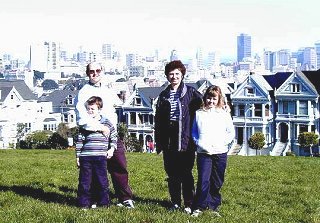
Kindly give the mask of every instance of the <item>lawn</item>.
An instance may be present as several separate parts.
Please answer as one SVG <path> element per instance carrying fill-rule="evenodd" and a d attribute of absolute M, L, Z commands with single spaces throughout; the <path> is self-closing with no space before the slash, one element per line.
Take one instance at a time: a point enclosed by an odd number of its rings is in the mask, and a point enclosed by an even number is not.
<path fill-rule="evenodd" d="M 113 205 L 107 209 L 99 209 L 84 211 L 76 207 L 76 196 L 78 173 L 75 162 L 74 151 L 40 150 L 0 150 L 0 222 L 135 222 L 147 223 L 160 222 L 242 222 L 320 222 L 320 159 L 307 157 L 279 157 L 263 156 L 253 157 L 231 156 L 229 158 L 225 184 L 222 190 L 223 198 L 223 203 L 220 210 L 222 217 L 216 217 L 209 212 L 195 218 L 181 212 L 171 212 L 167 210 L 169 199 L 166 178 L 163 168 L 161 155 L 152 154 L 132 153 L 127 154 L 130 183 L 135 196 L 135 209 L 130 210 Z M 196 178 L 196 168 L 193 174 Z M 112 202 L 116 202 L 115 197 Z"/>

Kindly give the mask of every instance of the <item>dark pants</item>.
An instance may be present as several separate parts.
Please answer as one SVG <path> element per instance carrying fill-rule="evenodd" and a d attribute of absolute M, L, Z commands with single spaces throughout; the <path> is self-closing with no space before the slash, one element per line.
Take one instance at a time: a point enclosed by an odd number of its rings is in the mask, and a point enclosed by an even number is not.
<path fill-rule="evenodd" d="M 92 200 L 92 196 L 91 190 L 93 179 L 95 179 L 95 190 L 97 202 L 99 206 L 109 206 L 109 188 L 108 190 L 109 185 L 107 175 L 107 171 L 106 166 L 107 162 L 105 156 L 88 156 L 86 157 L 80 157 L 80 163 L 79 182 L 77 195 L 78 199 L 78 203 L 80 207 L 90 207 Z"/>
<path fill-rule="evenodd" d="M 181 205 L 181 191 L 182 191 L 184 202 L 184 207 L 191 207 L 193 201 L 194 195 L 194 179 L 192 174 L 192 170 L 194 165 L 195 153 L 190 151 L 186 152 L 170 151 L 163 151 L 164 166 L 165 170 L 168 176 L 168 186 L 172 204 L 176 204 Z"/>
<path fill-rule="evenodd" d="M 122 202 L 126 200 L 132 199 L 132 192 L 129 184 L 127 167 L 127 163 L 125 153 L 125 148 L 123 142 L 119 139 L 118 138 L 117 145 L 117 150 L 115 150 L 112 158 L 108 159 L 107 166 L 108 171 L 110 174 L 114 189 L 116 197 L 117 197 L 119 202 Z M 95 178 L 92 189 L 92 192 L 94 196 L 94 198 L 97 196 L 95 192 Z"/>
<path fill-rule="evenodd" d="M 225 172 L 227 164 L 227 153 L 210 155 L 199 153 L 197 155 L 198 181 L 197 184 L 196 200 L 195 205 L 195 209 L 204 209 L 208 208 L 214 210 L 216 210 L 221 203 L 221 196 L 220 191 L 224 181 Z"/>
<path fill-rule="evenodd" d="M 120 203 L 128 199 L 132 199 L 132 192 L 129 184 L 127 167 L 127 163 L 125 153 L 125 148 L 123 142 L 119 139 L 118 138 L 117 145 L 117 150 L 114 151 L 114 154 L 112 158 L 108 160 L 107 166 L 108 170 L 109 174 L 110 173 L 115 193 Z"/>

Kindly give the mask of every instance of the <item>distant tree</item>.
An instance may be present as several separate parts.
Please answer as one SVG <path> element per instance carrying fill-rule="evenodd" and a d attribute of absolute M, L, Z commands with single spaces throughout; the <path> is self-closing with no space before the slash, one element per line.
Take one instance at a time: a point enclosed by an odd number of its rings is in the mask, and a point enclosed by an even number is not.
<path fill-rule="evenodd" d="M 26 137 L 26 144 L 32 149 L 47 149 L 48 147 L 47 143 L 50 133 L 51 132 L 45 131 L 36 131 L 30 134 Z"/>
<path fill-rule="evenodd" d="M 44 90 L 51 90 L 58 89 L 59 87 L 59 86 L 55 81 L 50 79 L 47 79 L 43 81 L 42 86 Z"/>
<path fill-rule="evenodd" d="M 251 148 L 256 150 L 256 154 L 257 154 L 257 150 L 258 152 L 258 149 L 261 156 L 261 151 L 265 144 L 265 138 L 263 133 L 261 132 L 257 132 L 253 134 L 249 139 L 248 143 Z"/>
<path fill-rule="evenodd" d="M 310 154 L 310 156 L 313 156 L 312 147 L 318 144 L 318 135 L 313 132 L 301 132 L 298 137 L 298 141 L 301 147 L 304 148 L 309 148 Z"/>
<path fill-rule="evenodd" d="M 70 129 L 66 123 L 60 123 L 57 128 L 57 131 L 56 131 L 59 135 L 65 139 L 67 139 L 70 134 Z"/>
<path fill-rule="evenodd" d="M 126 140 L 126 139 L 128 136 L 128 129 L 126 124 L 124 123 L 119 123 L 117 127 L 117 129 L 118 135 L 121 140 Z"/>
<path fill-rule="evenodd" d="M 130 136 L 128 133 L 128 128 L 126 124 L 124 123 L 119 123 L 117 129 L 118 133 L 118 137 L 122 140 L 123 140 L 126 148 L 126 151 L 135 152 L 140 152 L 142 151 L 143 143 L 139 141 L 136 137 Z"/>
<path fill-rule="evenodd" d="M 54 132 L 48 139 L 47 144 L 48 147 L 52 149 L 64 149 L 68 148 L 68 140 L 60 135 L 58 132 Z"/>
<path fill-rule="evenodd" d="M 24 136 L 25 130 L 26 125 L 23 123 L 17 123 L 17 133 L 16 137 L 18 142 L 20 141 L 23 136 Z"/>

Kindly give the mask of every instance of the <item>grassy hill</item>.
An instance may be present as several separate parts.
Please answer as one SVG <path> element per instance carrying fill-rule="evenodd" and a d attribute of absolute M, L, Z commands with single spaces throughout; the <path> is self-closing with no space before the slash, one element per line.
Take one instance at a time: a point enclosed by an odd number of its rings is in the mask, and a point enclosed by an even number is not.
<path fill-rule="evenodd" d="M 197 218 L 192 217 L 181 212 L 168 212 L 169 197 L 162 161 L 162 156 L 154 154 L 128 153 L 127 156 L 130 175 L 130 183 L 135 196 L 136 208 L 131 210 L 126 209 L 113 205 L 108 209 L 99 209 L 84 211 L 76 207 L 76 195 L 78 179 L 78 172 L 73 151 L 39 150 L 0 150 L 0 222 L 130 222 L 152 223 L 157 222 L 233 222 L 320 222 L 320 159 L 307 157 L 277 157 L 265 156 L 251 157 L 233 156 L 229 158 L 225 184 L 222 191 L 223 201 L 220 211 L 222 217 L 218 218 L 207 212 Z M 193 174 L 196 178 L 196 168 Z M 112 202 L 117 202 L 114 197 Z"/>

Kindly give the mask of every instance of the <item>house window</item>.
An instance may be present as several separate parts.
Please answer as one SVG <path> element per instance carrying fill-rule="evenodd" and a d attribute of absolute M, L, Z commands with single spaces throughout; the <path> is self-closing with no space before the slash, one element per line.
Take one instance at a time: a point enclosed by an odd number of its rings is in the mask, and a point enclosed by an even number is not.
<path fill-rule="evenodd" d="M 44 124 L 44 128 L 42 129 L 47 130 L 48 130 L 47 124 Z"/>
<path fill-rule="evenodd" d="M 296 106 L 295 102 L 287 101 L 283 101 L 283 113 L 281 114 L 296 114 Z"/>
<path fill-rule="evenodd" d="M 138 114 L 139 123 L 137 124 L 143 124 L 143 115 L 142 114 Z"/>
<path fill-rule="evenodd" d="M 290 88 L 291 92 L 296 93 L 301 92 L 300 85 L 301 84 L 293 83 L 290 85 Z"/>
<path fill-rule="evenodd" d="M 254 93 L 254 89 L 252 87 L 248 87 L 246 88 L 247 92 L 247 95 L 253 95 Z"/>
<path fill-rule="evenodd" d="M 136 113 L 134 112 L 130 112 L 130 124 L 136 124 Z"/>
<path fill-rule="evenodd" d="M 268 117 L 269 117 L 270 113 L 270 107 L 267 103 L 267 105 L 265 105 L 265 116 Z"/>
<path fill-rule="evenodd" d="M 9 97 L 12 99 L 15 97 L 12 95 Z"/>
<path fill-rule="evenodd" d="M 255 104 L 254 107 L 255 108 L 254 111 L 254 115 L 257 117 L 262 117 L 262 104 Z"/>
<path fill-rule="evenodd" d="M 66 99 L 66 104 L 69 105 L 73 105 L 73 99 L 72 95 L 68 95 L 68 97 Z"/>
<path fill-rule="evenodd" d="M 239 105 L 239 116 L 244 116 L 245 110 L 245 106 L 243 105 Z"/>
<path fill-rule="evenodd" d="M 308 105 L 307 101 L 300 101 L 299 106 L 299 114 L 302 115 L 308 115 Z"/>
<path fill-rule="evenodd" d="M 135 98 L 136 104 L 136 105 L 141 106 L 142 105 L 141 102 L 141 98 Z"/>
<path fill-rule="evenodd" d="M 67 123 L 68 123 L 68 115 L 66 114 L 62 115 L 64 116 L 64 122 Z"/>
<path fill-rule="evenodd" d="M 308 132 L 308 126 L 306 125 L 299 125 L 299 131 L 300 133 L 307 132 Z"/>
<path fill-rule="evenodd" d="M 70 115 L 70 122 L 73 123 L 74 121 L 74 115 Z"/>

